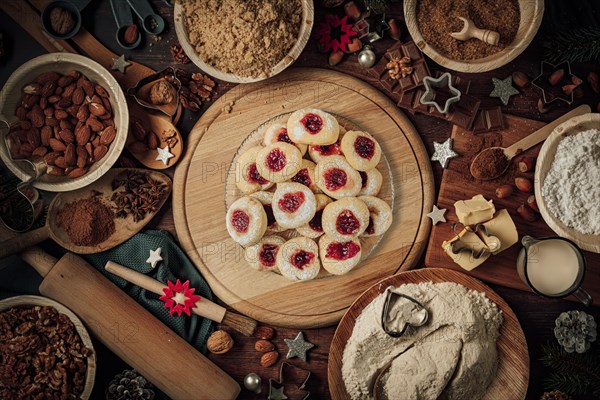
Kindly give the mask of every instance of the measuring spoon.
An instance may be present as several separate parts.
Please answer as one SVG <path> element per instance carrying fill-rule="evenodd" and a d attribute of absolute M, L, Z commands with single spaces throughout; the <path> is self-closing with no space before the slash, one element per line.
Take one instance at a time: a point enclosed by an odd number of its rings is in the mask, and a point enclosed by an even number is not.
<path fill-rule="evenodd" d="M 31 246 L 50 238 L 65 249 L 78 254 L 89 254 L 98 253 L 114 247 L 124 242 L 140 231 L 154 216 L 160 209 L 168 198 L 172 188 L 172 180 L 167 176 L 159 172 L 132 168 L 111 169 L 101 178 L 92 184 L 71 192 L 63 192 L 57 195 L 49 205 L 46 223 L 43 227 L 20 235 L 0 243 L 0 259 L 19 252 Z M 147 213 L 143 219 L 135 223 L 131 214 L 124 218 L 114 218 L 115 232 L 103 242 L 92 246 L 83 246 L 74 244 L 70 239 L 66 231 L 58 225 L 57 216 L 59 211 L 67 204 L 82 199 L 90 198 L 92 190 L 100 192 L 100 200 L 109 206 L 111 196 L 113 192 L 112 181 L 118 174 L 129 171 L 147 174 L 155 181 L 167 186 L 166 192 L 161 198 L 156 206 L 156 211 Z M 117 192 L 123 189 L 117 187 Z"/>
<path fill-rule="evenodd" d="M 142 25 L 144 29 L 147 33 L 157 35 L 163 32 L 165 28 L 165 22 L 163 18 L 159 15 L 154 12 L 150 4 L 147 0 L 127 0 L 127 2 L 135 12 L 142 21 Z"/>
<path fill-rule="evenodd" d="M 62 40 L 69 39 L 79 32 L 81 25 L 81 11 L 88 5 L 91 0 L 71 0 L 67 1 L 63 0 L 58 0 L 48 4 L 42 11 L 41 18 L 42 25 L 45 31 L 53 38 Z M 68 32 L 64 34 L 60 34 L 52 29 L 50 14 L 56 8 L 62 8 L 70 12 L 75 21 L 74 27 Z"/>
<path fill-rule="evenodd" d="M 547 139 L 552 132 L 557 126 L 573 117 L 589 113 L 592 111 L 589 105 L 581 105 L 567 113 L 510 146 L 505 148 L 496 146 L 487 148 L 478 153 L 473 160 L 470 166 L 470 171 L 473 177 L 480 180 L 489 180 L 497 178 L 505 173 L 510 165 L 510 161 L 517 155 L 523 152 Z M 486 155 L 489 156 L 495 152 L 502 152 L 507 160 L 503 168 L 499 168 L 488 176 L 478 174 L 477 171 L 485 170 L 485 168 L 477 168 L 487 166 L 489 158 L 486 161 Z"/>
<path fill-rule="evenodd" d="M 136 40 L 132 43 L 126 43 L 124 36 L 125 32 L 130 26 L 134 24 L 130 6 L 125 0 L 110 0 L 111 8 L 117 25 L 116 40 L 121 47 L 128 50 L 135 48 L 141 43 L 141 34 L 138 29 Z"/>

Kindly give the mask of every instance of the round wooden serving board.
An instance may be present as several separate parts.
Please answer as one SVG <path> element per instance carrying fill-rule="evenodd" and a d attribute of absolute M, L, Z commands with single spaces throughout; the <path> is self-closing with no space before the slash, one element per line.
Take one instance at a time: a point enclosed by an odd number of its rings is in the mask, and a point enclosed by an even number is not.
<path fill-rule="evenodd" d="M 396 287 L 403 284 L 429 282 L 455 282 L 475 291 L 482 292 L 501 309 L 504 320 L 500 330 L 500 336 L 497 343 L 499 361 L 497 375 L 488 388 L 483 400 L 508 399 L 516 400 L 525 398 L 529 379 L 529 359 L 527 343 L 522 329 L 515 314 L 506 302 L 490 288 L 474 278 L 456 271 L 438 268 L 428 268 L 411 271 L 407 271 L 388 278 L 371 287 L 358 298 L 346 312 L 336 330 L 330 348 L 328 366 L 328 378 L 331 397 L 335 400 L 349 400 L 350 397 L 346 390 L 341 371 L 343 354 L 345 346 L 352 333 L 356 320 L 362 312 L 364 308 L 391 285 Z"/>
<path fill-rule="evenodd" d="M 383 278 L 413 267 L 424 249 L 430 228 L 430 221 L 426 214 L 431 210 L 434 199 L 434 185 L 429 158 L 417 132 L 409 121 L 388 98 L 364 82 L 336 72 L 318 69 L 291 69 L 267 81 L 237 86 L 221 97 L 205 112 L 189 135 L 185 157 L 180 162 L 175 172 L 173 197 L 175 226 L 182 246 L 207 280 L 215 294 L 229 306 L 264 323 L 301 329 L 330 325 L 338 322 L 349 305 L 366 289 Z M 277 274 L 252 270 L 244 260 L 243 249 L 230 238 L 225 227 L 225 202 L 226 180 L 231 162 L 239 147 L 249 135 L 266 121 L 284 113 L 306 107 L 320 108 L 349 120 L 374 135 L 379 142 L 387 158 L 393 178 L 394 223 L 370 256 L 349 273 L 341 276 L 327 276 L 304 282 L 292 282 Z"/>

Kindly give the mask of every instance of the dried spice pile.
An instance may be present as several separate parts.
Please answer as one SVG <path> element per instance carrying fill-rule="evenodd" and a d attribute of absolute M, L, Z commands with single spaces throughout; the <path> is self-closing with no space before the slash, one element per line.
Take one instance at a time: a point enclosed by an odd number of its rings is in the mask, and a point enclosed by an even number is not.
<path fill-rule="evenodd" d="M 157 181 L 151 178 L 148 174 L 128 171 L 120 174 L 112 181 L 112 188 L 114 192 L 111 197 L 111 201 L 115 204 L 115 216 L 118 218 L 125 218 L 129 215 L 133 215 L 134 222 L 137 222 L 144 219 L 147 215 L 157 211 L 159 203 L 168 192 L 168 188 L 166 184 Z M 119 187 L 123 187 L 123 191 L 116 191 Z"/>
<path fill-rule="evenodd" d="M 471 170 L 475 178 L 480 179 L 488 179 L 496 177 L 506 169 L 510 161 L 506 156 L 503 149 L 498 147 L 499 148 L 493 148 L 482 152 L 475 160 L 472 165 Z"/>
<path fill-rule="evenodd" d="M 296 42 L 300 28 L 302 16 L 302 8 L 299 0 L 187 0 L 181 2 L 184 12 L 184 22 L 186 26 L 190 43 L 195 49 L 201 59 L 221 71 L 247 77 L 266 76 L 277 63 L 283 59 Z"/>
<path fill-rule="evenodd" d="M 0 313 L 0 399 L 78 399 L 84 390 L 87 365 L 88 348 L 84 345 L 71 320 L 65 314 L 60 314 L 55 308 L 48 306 L 10 308 Z"/>
<path fill-rule="evenodd" d="M 514 40 L 519 27 L 520 15 L 518 0 L 419 0 L 417 7 L 417 21 L 419 29 L 426 42 L 450 58 L 460 60 L 473 60 L 486 57 L 502 50 Z M 501 36 L 498 45 L 494 46 L 483 42 L 477 39 L 470 39 L 466 41 L 462 41 L 452 38 L 448 33 L 461 31 L 464 24 L 458 17 L 466 17 L 472 20 L 477 27 L 498 32 Z"/>
<path fill-rule="evenodd" d="M 72 242 L 77 245 L 84 246 L 94 246 L 104 241 L 115 232 L 114 216 L 110 208 L 101 202 L 96 196 L 78 200 L 74 202 L 63 205 L 57 214 L 57 222 L 58 226 L 65 230 Z"/>

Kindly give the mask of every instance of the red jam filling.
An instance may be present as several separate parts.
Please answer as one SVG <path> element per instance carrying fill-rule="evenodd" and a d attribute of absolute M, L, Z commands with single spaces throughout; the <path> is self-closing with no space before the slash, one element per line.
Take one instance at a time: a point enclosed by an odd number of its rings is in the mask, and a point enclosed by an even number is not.
<path fill-rule="evenodd" d="M 347 235 L 351 235 L 356 233 L 360 227 L 360 223 L 354 214 L 349 210 L 343 210 L 338 216 L 336 220 L 336 229 L 340 234 Z"/>
<path fill-rule="evenodd" d="M 314 253 L 310 252 L 307 252 L 303 250 L 298 250 L 291 256 L 290 261 L 293 266 L 301 270 L 314 259 Z"/>
<path fill-rule="evenodd" d="M 274 216 L 272 206 L 269 204 L 265 204 L 267 205 L 263 205 L 263 207 L 267 217 L 267 226 L 270 227 L 274 226 L 276 222 L 276 220 Z"/>
<path fill-rule="evenodd" d="M 293 143 L 289 137 L 286 128 L 280 128 L 282 129 L 278 132 L 277 139 L 278 142 L 283 142 L 291 144 L 293 144 Z"/>
<path fill-rule="evenodd" d="M 333 242 L 328 245 L 326 251 L 326 257 L 341 261 L 349 259 L 355 256 L 361 249 L 359 245 L 352 241 L 346 242 Z"/>
<path fill-rule="evenodd" d="M 374 226 L 374 222 L 372 218 L 370 217 L 368 226 L 367 227 L 365 231 L 368 234 L 374 234 L 375 230 Z"/>
<path fill-rule="evenodd" d="M 275 265 L 277 251 L 278 251 L 279 247 L 278 245 L 270 244 L 263 244 L 259 253 L 259 257 L 261 264 L 262 264 L 268 267 L 271 267 Z"/>
<path fill-rule="evenodd" d="M 370 160 L 373 156 L 375 152 L 375 142 L 369 138 L 364 136 L 358 136 L 355 141 L 354 146 L 355 152 L 361 157 Z"/>
<path fill-rule="evenodd" d="M 275 148 L 268 153 L 266 160 L 267 166 L 273 171 L 277 172 L 282 170 L 286 165 L 286 157 L 284 153 L 279 149 Z"/>
<path fill-rule="evenodd" d="M 316 145 L 313 147 L 315 151 L 324 156 L 335 155 L 341 155 L 341 149 L 339 143 L 333 143 L 335 144 L 327 145 Z"/>
<path fill-rule="evenodd" d="M 332 168 L 324 173 L 325 182 L 327 189 L 333 191 L 337 190 L 346 185 L 347 181 L 347 174 L 342 170 L 338 168 Z"/>
<path fill-rule="evenodd" d="M 243 233 L 247 231 L 249 226 L 250 218 L 248 214 L 241 210 L 238 209 L 233 211 L 231 218 L 231 223 L 235 230 L 240 233 Z"/>
<path fill-rule="evenodd" d="M 364 189 L 367 185 L 368 179 L 368 175 L 363 171 L 359 171 L 359 175 L 360 173 L 362 183 L 361 184 L 361 188 L 363 188 Z"/>
<path fill-rule="evenodd" d="M 314 217 L 309 221 L 309 225 L 311 229 L 315 231 L 320 233 L 323 232 L 322 223 L 322 216 L 323 210 L 320 210 L 316 212 Z"/>
<path fill-rule="evenodd" d="M 311 113 L 307 113 L 300 121 L 306 129 L 310 134 L 316 134 L 320 132 L 323 126 L 323 119 L 319 115 Z"/>
<path fill-rule="evenodd" d="M 310 187 L 310 186 L 312 182 L 307 168 L 303 168 L 305 169 L 300 170 L 296 175 L 291 178 L 291 181 L 295 182 L 300 183 L 308 187 Z"/>
<path fill-rule="evenodd" d="M 249 182 L 254 183 L 256 183 L 260 185 L 264 185 L 268 183 L 269 183 L 269 181 L 262 177 L 259 173 L 256 166 L 256 163 L 252 163 L 249 167 L 248 170 L 248 174 L 247 178 Z"/>
<path fill-rule="evenodd" d="M 284 194 L 283 198 L 279 200 L 278 204 L 280 209 L 285 212 L 292 213 L 296 212 L 305 201 L 305 197 L 304 193 L 300 192 L 296 192 L 292 193 L 288 193 Z"/>

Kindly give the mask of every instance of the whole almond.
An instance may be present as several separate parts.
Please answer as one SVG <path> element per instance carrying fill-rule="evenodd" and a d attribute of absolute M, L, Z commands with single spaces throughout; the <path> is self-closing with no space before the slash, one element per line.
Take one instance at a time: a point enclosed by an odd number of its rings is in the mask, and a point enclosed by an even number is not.
<path fill-rule="evenodd" d="M 47 119 L 46 117 L 46 126 L 53 127 L 58 127 L 59 125 L 59 121 L 56 119 L 52 117 L 48 117 Z"/>
<path fill-rule="evenodd" d="M 49 126 L 45 126 L 41 128 L 40 136 L 41 144 L 44 146 L 49 146 L 49 140 L 52 136 L 52 128 Z"/>
<path fill-rule="evenodd" d="M 255 342 L 255 350 L 260 352 L 265 353 L 272 351 L 275 349 L 274 345 L 270 341 L 261 339 Z"/>
<path fill-rule="evenodd" d="M 50 138 L 49 140 L 49 144 L 53 151 L 62 152 L 66 150 L 66 145 L 61 141 L 54 138 Z"/>
<path fill-rule="evenodd" d="M 112 117 L 112 107 L 108 98 L 109 97 L 101 97 L 102 102 L 105 108 L 107 114 L 110 114 Z"/>
<path fill-rule="evenodd" d="M 48 151 L 48 149 L 44 146 L 39 146 L 32 152 L 32 156 L 34 156 L 43 157 Z"/>
<path fill-rule="evenodd" d="M 64 88 L 61 87 L 57 87 L 54 92 L 54 95 L 57 95 L 62 96 L 63 91 L 64 93 Z"/>
<path fill-rule="evenodd" d="M 68 118 L 69 115 L 67 111 L 60 109 L 56 109 L 55 112 L 55 118 L 59 120 L 65 119 Z"/>
<path fill-rule="evenodd" d="M 135 137 L 138 141 L 144 141 L 147 135 L 147 132 L 143 126 L 140 122 L 136 120 L 136 121 L 133 122 L 133 133 Z"/>
<path fill-rule="evenodd" d="M 62 94 L 62 97 L 72 98 L 75 90 L 76 89 L 76 85 L 77 84 L 73 83 L 64 88 L 64 90 Z"/>
<path fill-rule="evenodd" d="M 73 130 L 73 125 L 68 119 L 64 119 L 59 122 L 59 126 L 61 130 L 67 129 L 72 130 Z"/>
<path fill-rule="evenodd" d="M 41 99 L 40 97 L 39 105 L 42 110 L 45 110 L 48 105 L 48 103 L 47 98 L 43 97 Z"/>
<path fill-rule="evenodd" d="M 82 84 L 82 88 L 83 88 L 85 93 L 88 97 L 92 97 L 94 94 L 94 90 L 95 86 L 89 80 L 85 79 Z"/>
<path fill-rule="evenodd" d="M 84 125 L 75 131 L 75 140 L 78 145 L 84 145 L 90 140 L 91 132 L 91 131 L 89 127 L 90 126 Z"/>
<path fill-rule="evenodd" d="M 92 144 L 88 142 L 84 146 L 85 149 L 88 154 L 88 159 L 93 157 L 93 148 Z"/>
<path fill-rule="evenodd" d="M 32 125 L 37 128 L 41 128 L 44 124 L 45 120 L 45 116 L 42 109 L 38 106 L 40 105 L 35 104 L 32 108 L 32 109 L 28 114 L 30 120 Z"/>
<path fill-rule="evenodd" d="M 116 130 L 114 127 L 110 126 L 101 131 L 100 134 L 100 143 L 104 145 L 109 145 L 115 139 L 116 135 Z"/>
<path fill-rule="evenodd" d="M 29 158 L 35 149 L 36 148 L 29 143 L 25 142 L 26 143 L 21 143 L 20 150 L 21 154 Z"/>
<path fill-rule="evenodd" d="M 68 166 L 72 166 L 75 165 L 77 160 L 76 149 L 75 145 L 73 143 L 69 143 L 71 144 L 68 144 L 64 153 L 65 162 Z"/>
<path fill-rule="evenodd" d="M 54 151 L 55 152 L 50 152 L 45 155 L 44 156 L 44 161 L 49 165 L 54 165 L 55 161 L 60 155 L 61 153 Z"/>
<path fill-rule="evenodd" d="M 555 71 L 550 75 L 548 79 L 549 83 L 553 86 L 555 86 L 562 82 L 563 79 L 565 75 L 565 71 L 564 69 L 560 69 Z"/>
<path fill-rule="evenodd" d="M 41 90 L 41 96 L 44 97 L 48 97 L 53 94 L 57 87 L 57 85 L 56 81 L 50 81 L 45 83 Z"/>
<path fill-rule="evenodd" d="M 261 359 L 260 360 L 260 364 L 262 367 L 267 368 L 273 366 L 277 361 L 279 357 L 279 353 L 276 351 L 271 351 L 262 355 Z"/>
<path fill-rule="evenodd" d="M 55 109 L 51 106 L 47 106 L 43 111 L 46 118 L 55 116 L 54 115 Z"/>
<path fill-rule="evenodd" d="M 100 85 L 96 85 L 95 88 L 95 92 L 100 96 L 105 98 L 109 98 L 109 93 Z"/>
<path fill-rule="evenodd" d="M 58 156 L 60 157 L 57 157 L 54 163 L 57 167 L 64 169 L 68 167 L 68 166 L 64 157 L 62 156 Z"/>
<path fill-rule="evenodd" d="M 105 114 L 106 111 L 102 103 L 99 103 L 93 102 L 89 104 L 89 109 L 92 115 L 101 116 Z"/>
<path fill-rule="evenodd" d="M 71 98 L 66 97 L 62 97 L 57 104 L 56 102 L 56 106 L 57 108 L 66 109 L 72 105 L 72 101 Z"/>
<path fill-rule="evenodd" d="M 143 142 L 137 141 L 132 141 L 128 146 L 129 151 L 130 151 L 137 154 L 146 152 L 148 149 L 147 145 Z"/>
<path fill-rule="evenodd" d="M 100 138 L 99 136 L 94 134 L 90 139 L 90 141 L 92 144 L 94 148 L 100 146 Z"/>
<path fill-rule="evenodd" d="M 74 80 L 75 79 L 71 76 L 66 75 L 59 78 L 57 82 L 58 86 L 63 88 L 71 84 Z"/>
<path fill-rule="evenodd" d="M 89 155 L 83 145 L 80 145 L 76 146 L 76 153 L 78 157 L 82 157 L 85 159 L 86 159 L 90 156 Z"/>
<path fill-rule="evenodd" d="M 20 129 L 24 130 L 28 130 L 32 128 L 32 125 L 30 121 L 26 120 L 22 121 L 21 121 L 19 125 Z"/>
<path fill-rule="evenodd" d="M 17 109 L 15 114 L 19 120 L 24 120 L 26 117 L 27 111 L 23 106 L 19 106 Z"/>
<path fill-rule="evenodd" d="M 53 81 L 57 81 L 62 76 L 58 73 L 53 71 L 50 71 L 43 73 L 36 78 L 35 82 L 42 84 L 42 85 L 48 82 Z"/>
<path fill-rule="evenodd" d="M 82 104 L 79 108 L 77 114 L 77 119 L 80 121 L 84 121 L 84 122 L 89 118 L 90 112 L 87 104 Z"/>
<path fill-rule="evenodd" d="M 86 169 L 82 167 L 78 167 L 73 169 L 69 172 L 67 174 L 68 177 L 74 179 L 72 178 L 77 178 L 85 174 L 86 173 Z"/>
<path fill-rule="evenodd" d="M 515 185 L 521 192 L 528 193 L 532 191 L 533 189 L 533 184 L 530 179 L 523 177 L 519 177 L 515 178 Z"/>
<path fill-rule="evenodd" d="M 132 24 L 127 27 L 123 35 L 123 40 L 126 44 L 131 45 L 135 43 L 138 37 L 138 28 L 136 24 Z"/>
<path fill-rule="evenodd" d="M 100 131 L 104 128 L 103 124 L 100 121 L 99 122 L 95 116 L 91 115 L 86 121 L 86 125 L 90 127 L 91 131 L 95 132 L 99 132 Z"/>
<path fill-rule="evenodd" d="M 146 142 L 149 149 L 155 149 L 160 146 L 158 145 L 160 144 L 157 136 L 155 132 L 151 131 L 148 134 Z"/>
<path fill-rule="evenodd" d="M 39 130 L 35 128 L 33 128 L 27 131 L 27 142 L 33 146 L 34 148 L 38 147 L 41 143 L 40 134 Z"/>
<path fill-rule="evenodd" d="M 35 104 L 39 103 L 39 101 L 40 97 L 36 95 L 26 95 L 24 98 L 22 103 L 25 108 L 27 109 L 31 109 Z"/>
<path fill-rule="evenodd" d="M 64 169 L 54 166 L 51 169 L 50 167 L 47 173 L 50 175 L 55 176 L 64 176 Z"/>
<path fill-rule="evenodd" d="M 85 99 L 85 93 L 83 89 L 84 88 L 78 87 L 74 90 L 71 101 L 72 99 L 73 104 L 80 105 L 82 104 Z"/>
<path fill-rule="evenodd" d="M 106 155 L 108 151 L 108 147 L 103 145 L 98 145 L 100 146 L 95 147 L 93 153 L 93 158 L 95 162 L 99 161 L 100 160 Z"/>
<path fill-rule="evenodd" d="M 257 327 L 254 333 L 254 337 L 259 339 L 268 340 L 272 339 L 274 336 L 275 332 L 273 328 L 266 326 L 260 326 L 258 327 Z"/>
<path fill-rule="evenodd" d="M 48 103 L 53 104 L 54 104 L 58 103 L 61 99 L 61 97 L 56 95 L 54 95 L 47 98 Z"/>

